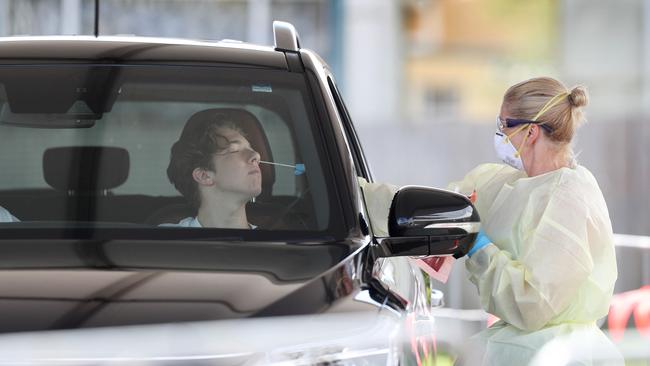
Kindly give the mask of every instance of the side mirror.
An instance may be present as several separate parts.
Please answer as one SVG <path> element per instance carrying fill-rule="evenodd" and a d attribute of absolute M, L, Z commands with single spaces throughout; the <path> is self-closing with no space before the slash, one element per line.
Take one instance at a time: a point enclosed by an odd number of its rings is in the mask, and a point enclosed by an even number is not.
<path fill-rule="evenodd" d="M 416 256 L 439 255 L 452 255 L 457 258 L 464 256 L 470 249 L 478 234 L 480 227 L 480 219 L 478 213 L 469 199 L 463 195 L 444 190 L 426 187 L 412 186 L 406 186 L 397 191 L 393 199 L 388 219 L 389 238 L 385 238 L 380 241 L 383 252 L 380 256 Z"/>

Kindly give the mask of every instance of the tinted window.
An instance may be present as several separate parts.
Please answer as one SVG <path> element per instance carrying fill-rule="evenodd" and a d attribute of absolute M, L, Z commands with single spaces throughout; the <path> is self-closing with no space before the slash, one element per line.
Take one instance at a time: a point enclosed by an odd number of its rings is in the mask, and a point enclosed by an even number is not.
<path fill-rule="evenodd" d="M 205 227 L 231 227 L 206 224 L 209 218 L 236 211 L 236 203 L 249 193 L 255 200 L 242 205 L 248 225 L 260 231 L 328 231 L 337 226 L 337 209 L 330 180 L 324 172 L 327 159 L 322 153 L 315 129 L 317 125 L 302 75 L 280 71 L 208 67 L 39 65 L 35 66 L 2 66 L 0 70 L 0 206 L 13 216 L 21 221 L 1 224 L 0 229 L 24 227 L 109 227 L 120 228 L 151 227 L 160 231 L 183 230 L 193 218 Z M 182 193 L 170 180 L 168 169 L 173 145 L 178 142 L 177 156 L 183 164 L 175 170 L 178 181 L 191 182 L 193 194 Z M 204 148 L 207 133 L 215 144 L 214 150 L 201 152 L 207 156 L 201 164 L 186 156 L 198 153 L 189 140 Z M 194 128 L 212 131 L 181 141 L 181 134 L 189 120 Z M 253 178 L 259 165 L 259 191 Z M 215 119 L 224 120 L 211 129 L 207 126 Z"/>

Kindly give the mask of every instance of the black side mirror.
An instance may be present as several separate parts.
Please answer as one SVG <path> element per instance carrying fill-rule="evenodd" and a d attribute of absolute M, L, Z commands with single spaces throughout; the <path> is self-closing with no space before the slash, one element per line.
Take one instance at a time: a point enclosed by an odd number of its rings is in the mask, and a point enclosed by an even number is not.
<path fill-rule="evenodd" d="M 382 256 L 415 256 L 438 255 L 452 255 L 457 258 L 464 256 L 470 249 L 478 234 L 480 227 L 480 219 L 478 213 L 469 199 L 463 195 L 444 190 L 417 186 L 407 186 L 400 189 L 395 195 L 392 202 L 388 219 L 388 226 L 390 237 L 381 240 Z"/>

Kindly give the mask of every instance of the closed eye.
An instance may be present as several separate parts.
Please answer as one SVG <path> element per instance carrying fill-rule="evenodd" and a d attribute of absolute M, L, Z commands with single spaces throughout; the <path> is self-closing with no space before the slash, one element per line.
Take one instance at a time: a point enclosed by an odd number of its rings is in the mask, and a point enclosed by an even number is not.
<path fill-rule="evenodd" d="M 235 141 L 230 141 L 228 147 L 221 151 L 216 154 L 219 155 L 224 155 L 228 154 L 237 153 L 241 151 L 242 149 L 246 148 L 242 142 L 238 140 L 233 140 Z"/>

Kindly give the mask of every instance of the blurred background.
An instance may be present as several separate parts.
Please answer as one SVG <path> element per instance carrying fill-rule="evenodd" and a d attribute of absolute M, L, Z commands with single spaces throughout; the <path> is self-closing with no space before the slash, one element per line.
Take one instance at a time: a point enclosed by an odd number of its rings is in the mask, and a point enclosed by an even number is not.
<path fill-rule="evenodd" d="M 445 187 L 479 163 L 497 161 L 492 147 L 495 121 L 505 89 L 516 82 L 541 75 L 556 77 L 570 87 L 577 84 L 587 86 L 591 99 L 586 111 L 588 121 L 579 132 L 575 148 L 579 161 L 594 173 L 606 198 L 616 234 L 650 235 L 650 43 L 650 0 L 259 0 L 101 0 L 100 35 L 125 34 L 219 40 L 225 38 L 272 45 L 272 20 L 293 22 L 301 36 L 301 46 L 316 50 L 331 66 L 357 128 L 377 181 Z M 94 0 L 0 0 L 0 35 L 93 34 Z M 622 274 L 616 291 L 632 289 L 650 283 L 650 254 L 648 238 L 627 237 L 619 247 Z M 460 291 L 448 291 L 448 304 L 459 307 L 475 307 Z M 454 273 L 448 287 L 464 280 Z M 456 265 L 455 273 L 464 267 Z"/>

